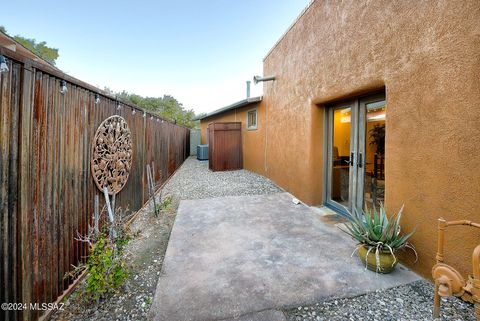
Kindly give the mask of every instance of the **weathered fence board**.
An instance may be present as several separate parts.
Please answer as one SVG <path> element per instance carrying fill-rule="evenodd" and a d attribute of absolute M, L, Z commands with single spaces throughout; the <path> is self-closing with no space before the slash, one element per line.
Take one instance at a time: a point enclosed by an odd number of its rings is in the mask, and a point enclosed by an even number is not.
<path fill-rule="evenodd" d="M 90 167 L 91 143 L 98 125 L 109 116 L 119 115 L 125 118 L 131 131 L 133 147 L 133 162 L 128 182 L 117 197 L 116 204 L 135 212 L 148 200 L 146 172 L 146 164 L 154 164 L 153 176 L 157 184 L 164 182 L 182 163 L 188 156 L 189 130 L 147 113 L 145 118 L 143 112 L 134 106 L 119 102 L 113 97 L 104 95 L 96 88 L 63 74 L 56 70 L 41 66 L 4 48 L 0 48 L 0 53 L 8 58 L 9 72 L 0 75 L 0 302 L 48 303 L 53 302 L 75 281 L 71 277 L 63 278 L 78 262 L 85 262 L 89 250 L 86 244 L 75 240 L 77 233 L 86 234 L 94 212 L 94 195 L 100 195 L 100 209 L 103 205 L 103 197 L 93 181 Z M 43 312 L 32 310 L 17 312 L 0 310 L 0 320 L 37 320 Z M 64 95 L 60 91 L 60 81 L 66 78 L 68 90 Z M 102 94 L 99 103 L 95 102 L 95 93 Z"/>

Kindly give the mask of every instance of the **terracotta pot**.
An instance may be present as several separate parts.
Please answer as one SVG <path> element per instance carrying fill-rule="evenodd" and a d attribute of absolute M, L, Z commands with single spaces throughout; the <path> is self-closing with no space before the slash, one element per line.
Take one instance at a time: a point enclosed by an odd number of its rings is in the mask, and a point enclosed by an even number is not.
<path fill-rule="evenodd" d="M 399 260 L 395 261 L 394 257 L 388 249 L 381 252 L 380 255 L 380 268 L 377 272 L 377 266 L 375 253 L 375 249 L 372 249 L 367 257 L 367 268 L 372 271 L 385 274 L 389 273 L 394 270 L 395 267 Z M 365 266 L 366 254 L 369 248 L 364 245 L 358 249 L 358 254 L 364 266 Z"/>

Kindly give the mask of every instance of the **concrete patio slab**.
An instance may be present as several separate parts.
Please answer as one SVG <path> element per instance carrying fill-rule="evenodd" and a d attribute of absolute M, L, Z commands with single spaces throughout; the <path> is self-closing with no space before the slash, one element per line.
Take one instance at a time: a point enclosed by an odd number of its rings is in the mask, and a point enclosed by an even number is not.
<path fill-rule="evenodd" d="M 150 312 L 151 319 L 160 321 L 221 320 L 240 317 L 251 313 L 296 306 L 316 302 L 331 296 L 338 297 L 354 296 L 379 289 L 393 287 L 420 279 L 420 277 L 400 265 L 391 275 L 379 275 L 365 270 L 357 257 L 350 258 L 355 242 L 331 224 L 322 222 L 319 213 L 301 204 L 296 205 L 291 202 L 292 196 L 286 192 L 268 195 L 244 196 L 182 201 L 179 208 L 164 262 L 162 274 L 158 281 L 156 293 Z"/>

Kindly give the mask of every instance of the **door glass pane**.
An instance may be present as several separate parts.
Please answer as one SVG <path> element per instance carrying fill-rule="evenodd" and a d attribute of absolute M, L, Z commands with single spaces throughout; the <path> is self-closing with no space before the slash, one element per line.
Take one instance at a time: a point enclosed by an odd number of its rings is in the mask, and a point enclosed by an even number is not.
<path fill-rule="evenodd" d="M 384 165 L 385 161 L 385 121 L 386 109 L 385 100 L 366 104 L 366 112 L 365 159 L 364 194 L 364 201 L 367 206 L 371 208 L 373 205 L 377 207 L 384 201 L 385 185 L 385 169 Z"/>
<path fill-rule="evenodd" d="M 349 208 L 350 195 L 349 194 L 349 185 L 350 167 L 349 163 L 350 155 L 351 121 L 352 111 L 350 107 L 344 107 L 333 110 L 333 117 L 332 148 L 331 196 L 331 199 L 336 202 Z"/>

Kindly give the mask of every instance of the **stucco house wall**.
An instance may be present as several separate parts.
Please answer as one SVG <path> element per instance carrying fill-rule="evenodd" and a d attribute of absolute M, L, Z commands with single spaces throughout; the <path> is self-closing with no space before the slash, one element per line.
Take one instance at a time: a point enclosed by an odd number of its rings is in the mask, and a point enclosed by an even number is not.
<path fill-rule="evenodd" d="M 321 204 L 324 200 L 324 126 L 325 106 L 334 101 L 380 90 L 385 91 L 387 107 L 386 120 L 386 207 L 392 213 L 405 204 L 403 227 L 405 231 L 418 228 L 412 240 L 416 246 L 421 259 L 413 268 L 428 277 L 435 261 L 436 218 L 480 220 L 480 103 L 480 2 L 475 0 L 397 1 L 342 1 L 316 0 L 309 7 L 264 59 L 264 75 L 275 75 L 276 81 L 264 83 L 264 104 L 267 125 L 265 141 L 264 174 L 308 204 Z M 458 267 L 463 274 L 471 270 L 471 254 L 475 245 L 479 244 L 479 232 L 473 229 L 457 227 L 447 231 L 446 262 Z"/>

